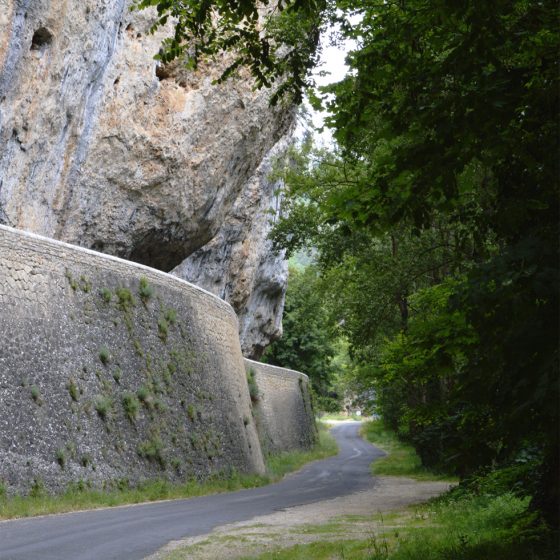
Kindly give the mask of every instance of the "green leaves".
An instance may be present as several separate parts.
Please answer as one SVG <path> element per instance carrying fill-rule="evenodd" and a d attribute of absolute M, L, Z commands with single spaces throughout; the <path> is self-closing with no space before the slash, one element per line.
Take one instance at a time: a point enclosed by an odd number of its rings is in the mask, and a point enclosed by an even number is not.
<path fill-rule="evenodd" d="M 257 88 L 270 88 L 275 85 L 270 102 L 275 103 L 287 93 L 296 104 L 301 102 L 303 89 L 308 86 L 309 72 L 316 63 L 319 31 L 324 24 L 326 0 L 289 0 L 280 2 L 269 8 L 268 2 L 257 2 L 253 0 L 136 0 L 131 9 L 156 8 L 158 16 L 151 29 L 152 33 L 171 22 L 174 28 L 174 34 L 164 40 L 156 58 L 166 64 L 181 58 L 194 69 L 200 61 L 226 52 L 234 55 L 217 82 L 222 83 L 242 67 L 249 69 Z"/>

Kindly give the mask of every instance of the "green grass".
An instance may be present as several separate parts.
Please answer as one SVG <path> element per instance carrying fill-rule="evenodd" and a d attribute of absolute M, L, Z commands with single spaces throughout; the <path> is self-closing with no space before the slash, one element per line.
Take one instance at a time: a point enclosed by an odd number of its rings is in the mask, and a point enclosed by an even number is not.
<path fill-rule="evenodd" d="M 386 452 L 386 456 L 372 463 L 372 473 L 376 475 L 399 476 L 404 476 L 420 480 L 447 480 L 454 481 L 456 479 L 448 475 L 435 473 L 422 466 L 420 459 L 412 446 L 402 443 L 390 429 L 386 428 L 381 420 L 371 420 L 364 423 L 362 427 L 362 435 L 369 441 Z"/>
<path fill-rule="evenodd" d="M 361 522 L 365 539 L 341 539 L 337 536 L 344 533 L 345 523 L 342 519 L 328 537 L 321 541 L 273 550 L 257 556 L 247 556 L 244 560 L 335 560 L 517 560 L 553 560 L 554 554 L 542 544 L 542 529 L 534 525 L 532 515 L 528 513 L 528 498 L 521 498 L 508 493 L 499 496 L 463 496 L 458 500 L 446 498 L 437 499 L 401 516 L 354 516 L 353 520 L 346 521 L 349 533 L 351 529 L 350 523 Z M 311 530 L 314 526 L 307 533 L 320 532 Z"/>
<path fill-rule="evenodd" d="M 322 541 L 273 550 L 260 555 L 247 557 L 253 560 L 420 560 L 552 560 L 556 557 L 549 532 L 529 509 L 530 498 L 502 490 L 495 493 L 476 493 L 458 488 L 417 507 L 414 511 L 410 509 L 381 516 L 351 516 L 341 517 L 327 524 L 307 527 L 306 533 L 326 534 Z M 395 435 L 377 419 L 363 424 L 363 433 L 368 440 L 387 451 L 388 456 L 372 464 L 373 474 L 398 475 L 425 480 L 441 479 L 440 475 L 435 475 L 422 467 L 418 457 L 412 448 L 398 441 Z M 363 539 L 341 539 L 340 534 L 356 535 L 356 523 L 362 528 Z"/>
<path fill-rule="evenodd" d="M 318 443 L 313 449 L 303 452 L 288 452 L 276 455 L 269 456 L 267 460 L 267 471 L 273 480 L 280 480 L 285 474 L 297 470 L 307 463 L 317 460 L 323 459 L 338 453 L 337 445 L 332 435 L 328 432 L 328 428 L 319 423 L 319 439 Z"/>
<path fill-rule="evenodd" d="M 162 500 L 187 498 L 262 486 L 279 480 L 286 474 L 302 467 L 305 463 L 338 453 L 335 439 L 323 428 L 319 430 L 320 437 L 319 442 L 312 450 L 305 452 L 291 452 L 269 457 L 267 463 L 267 475 L 242 474 L 235 472 L 227 476 L 214 476 L 203 482 L 188 480 L 181 485 L 163 480 L 147 482 L 131 489 L 126 481 L 115 481 L 112 489 L 105 491 L 92 489 L 82 482 L 70 486 L 64 493 L 52 496 L 46 493 L 40 480 L 36 483 L 38 490 L 27 496 L 9 496 L 0 492 L 0 519 L 8 519 L 114 506 Z"/>
<path fill-rule="evenodd" d="M 355 414 L 348 415 L 341 413 L 325 413 L 319 415 L 319 420 L 323 422 L 334 421 L 338 421 L 351 420 L 360 421 L 364 420 L 364 416 L 359 416 Z"/>
<path fill-rule="evenodd" d="M 311 559 L 316 560 L 377 560 L 376 556 L 371 556 L 369 550 L 363 541 L 350 541 L 330 542 L 317 542 L 301 545 L 297 545 L 284 549 L 271 551 L 258 556 L 250 556 L 242 557 L 238 560 L 307 560 Z"/>

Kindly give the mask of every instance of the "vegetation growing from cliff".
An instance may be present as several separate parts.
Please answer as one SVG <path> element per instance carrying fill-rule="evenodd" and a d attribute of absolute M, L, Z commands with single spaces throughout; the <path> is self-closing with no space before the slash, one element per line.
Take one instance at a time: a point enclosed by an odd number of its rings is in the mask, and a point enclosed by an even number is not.
<path fill-rule="evenodd" d="M 301 102 L 303 89 L 308 85 L 310 71 L 317 64 L 317 53 L 320 31 L 325 22 L 328 5 L 327 0 L 291 0 L 279 2 L 257 2 L 253 0 L 201 2 L 197 0 L 135 0 L 132 8 L 141 9 L 152 7 L 157 8 L 157 17 L 152 27 L 152 32 L 165 25 L 170 20 L 174 21 L 174 34 L 163 42 L 160 51 L 155 57 L 166 64 L 180 57 L 190 68 L 196 68 L 200 61 L 224 52 L 233 53 L 233 57 L 217 82 L 223 82 L 243 66 L 249 70 L 258 88 L 276 85 L 272 99 L 273 104 L 288 93 L 296 103 Z M 263 8 L 267 15 L 263 17 Z"/>

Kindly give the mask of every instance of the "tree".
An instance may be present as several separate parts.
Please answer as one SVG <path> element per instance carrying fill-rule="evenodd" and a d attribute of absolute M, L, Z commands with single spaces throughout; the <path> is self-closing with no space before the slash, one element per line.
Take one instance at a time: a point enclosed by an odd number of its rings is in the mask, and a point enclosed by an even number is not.
<path fill-rule="evenodd" d="M 172 21 L 174 28 L 174 35 L 165 39 L 157 56 L 164 64 L 180 58 L 195 68 L 202 58 L 215 56 L 222 53 L 234 53 L 234 58 L 227 66 L 219 81 L 224 81 L 241 67 L 248 68 L 258 88 L 276 86 L 271 103 L 275 103 L 283 96 L 289 94 L 295 103 L 301 103 L 303 89 L 308 85 L 310 72 L 317 62 L 317 51 L 320 32 L 325 23 L 328 11 L 326 0 L 281 0 L 277 2 L 246 0 L 217 0 L 211 1 L 189 0 L 135 0 L 134 9 L 156 7 L 157 18 L 152 27 L 152 32 Z"/>
<path fill-rule="evenodd" d="M 540 492 L 535 499 L 553 522 L 558 512 L 558 362 L 558 223 L 558 31 L 557 6 L 552 2 L 457 2 L 415 0 L 364 5 L 355 1 L 344 2 L 345 9 L 361 11 L 362 21 L 347 31 L 360 45 L 349 57 L 351 70 L 343 81 L 325 89 L 332 127 L 341 153 L 328 155 L 305 170 L 296 186 L 290 217 L 277 230 L 277 240 L 290 248 L 311 231 L 335 243 L 324 243 L 327 263 L 335 248 L 362 238 L 382 240 L 404 229 L 423 239 L 441 219 L 452 235 L 470 232 L 473 241 L 463 269 L 445 272 L 459 279 L 446 299 L 449 308 L 438 313 L 442 320 L 460 312 L 479 343 L 464 345 L 461 375 L 453 390 L 427 402 L 445 404 L 442 410 L 456 412 L 456 423 L 443 426 L 434 407 L 433 416 L 424 414 L 423 427 L 433 437 L 454 432 L 467 440 L 461 451 L 467 474 L 490 464 L 505 464 L 529 445 L 536 446 L 541 457 Z M 400 350 L 402 383 L 414 382 L 418 373 L 413 364 L 426 352 L 442 355 L 435 322 L 419 323 L 417 315 L 388 346 Z M 484 409 L 493 442 L 467 458 L 468 447 L 480 449 L 481 431 L 461 429 L 482 417 L 472 410 Z M 369 375 L 374 377 L 376 355 L 367 344 L 367 330 L 360 349 L 370 362 Z M 397 354 L 384 354 L 380 364 L 399 363 Z M 396 382 L 383 385 L 398 400 Z M 368 323 L 379 324 L 380 313 L 375 312 Z M 437 459 L 438 451 L 432 457 L 423 452 L 426 463 Z M 449 460 L 458 447 L 446 446 Z M 367 306 L 367 294 L 355 308 Z M 365 290 L 373 301 L 378 293 Z M 422 324 L 422 337 L 415 331 Z M 362 316 L 356 323 L 368 324 Z"/>
<path fill-rule="evenodd" d="M 290 204 L 291 216 L 277 228 L 277 242 L 291 249 L 308 234 L 318 242 L 323 267 L 352 266 L 366 285 L 367 255 L 378 253 L 382 263 L 389 238 L 405 233 L 410 245 L 418 247 L 442 225 L 457 241 L 456 248 L 467 247 L 464 265 L 444 271 L 431 287 L 408 285 L 404 291 L 396 281 L 389 288 L 400 302 L 400 329 L 389 333 L 384 353 L 374 340 L 375 334 L 356 312 L 356 350 L 371 361 L 369 368 L 382 386 L 385 373 L 398 369 L 402 382 L 424 383 L 418 372 L 433 367 L 432 388 L 443 375 L 450 354 L 444 345 L 457 343 L 462 347 L 460 369 L 451 375 L 452 387 L 431 395 L 427 402 L 437 403 L 446 414 L 455 414 L 455 422 L 443 422 L 436 406 L 421 417 L 424 435 L 464 437 L 476 448 L 465 472 L 512 460 L 530 444 L 541 459 L 535 502 L 558 527 L 559 388 L 558 341 L 559 144 L 558 140 L 559 84 L 557 61 L 559 38 L 557 3 L 550 0 L 470 0 L 403 0 L 384 2 L 338 0 L 341 17 L 310 0 L 279 3 L 285 14 L 314 14 L 304 25 L 323 24 L 326 17 L 342 20 L 342 33 L 356 40 L 359 47 L 347 57 L 351 69 L 344 80 L 325 89 L 313 101 L 330 109 L 330 125 L 341 151 L 326 155 L 302 173 Z M 259 85 L 267 85 L 258 74 L 279 76 L 297 90 L 305 85 L 301 63 L 289 64 L 280 54 L 297 52 L 297 41 L 267 32 L 279 21 L 273 17 L 259 21 L 252 0 L 235 3 L 223 0 L 202 4 L 211 7 L 227 27 L 207 27 L 211 54 L 232 45 L 249 56 L 235 59 L 250 65 Z M 417 434 L 419 407 L 392 409 Z M 492 445 L 480 446 L 480 432 L 460 427 L 476 425 L 482 409 Z M 466 447 L 447 445 L 424 454 L 425 461 L 437 460 L 441 451 L 452 462 L 455 449 L 466 451 Z M 424 322 L 419 315 L 405 316 L 410 301 L 428 301 Z M 181 29 L 197 29 L 200 20 L 189 21 L 197 2 L 191 2 L 186 21 L 175 38 L 180 43 L 186 36 Z M 142 4 L 157 4 L 161 15 L 185 2 L 162 0 Z M 255 31 L 252 43 L 243 32 L 236 40 L 235 29 L 246 26 Z M 397 381 L 385 384 L 398 405 Z M 344 16 L 358 13 L 362 19 L 350 26 Z M 448 322 L 449 338 L 444 342 L 438 332 Z M 272 46 L 279 57 L 262 58 Z M 348 302 L 360 292 L 348 286 Z M 202 22 L 212 22 L 210 12 L 202 12 Z M 413 293 L 419 288 L 431 290 L 423 296 Z M 451 321 L 460 316 L 466 330 Z M 376 291 L 366 292 L 372 301 L 378 299 Z M 471 345 L 469 331 L 478 342 Z"/>

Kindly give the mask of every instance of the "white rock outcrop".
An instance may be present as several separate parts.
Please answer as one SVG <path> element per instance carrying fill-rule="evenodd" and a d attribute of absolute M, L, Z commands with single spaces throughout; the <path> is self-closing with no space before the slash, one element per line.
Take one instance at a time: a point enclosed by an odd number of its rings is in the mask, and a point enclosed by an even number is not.
<path fill-rule="evenodd" d="M 129 11 L 129 0 L 0 0 L 0 223 L 74 243 L 177 273 L 228 300 L 240 315 L 240 327 L 245 353 L 257 357 L 269 340 L 279 335 L 286 273 L 282 255 L 272 255 L 266 236 L 277 199 L 276 187 L 266 181 L 266 156 L 291 128 L 294 118 L 293 107 L 270 107 L 267 91 L 254 91 L 247 75 L 217 86 L 211 83 L 221 72 L 224 64 L 204 65 L 192 73 L 176 65 L 162 67 L 153 58 L 165 33 L 147 34 L 154 14 Z"/>

